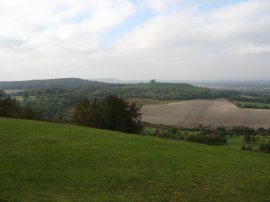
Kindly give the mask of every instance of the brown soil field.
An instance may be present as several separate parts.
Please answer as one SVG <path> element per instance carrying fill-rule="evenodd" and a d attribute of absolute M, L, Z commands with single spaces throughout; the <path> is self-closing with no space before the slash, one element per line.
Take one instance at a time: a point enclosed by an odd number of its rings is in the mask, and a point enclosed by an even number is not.
<path fill-rule="evenodd" d="M 143 121 L 157 124 L 174 125 L 181 127 L 194 127 L 200 125 L 200 124 L 206 126 L 211 125 L 216 126 L 220 125 L 229 126 L 245 126 L 255 128 L 261 127 L 266 128 L 270 127 L 270 109 L 246 109 L 237 107 L 227 100 L 223 99 L 217 99 L 215 100 L 195 100 L 176 102 L 167 104 L 153 105 L 147 105 L 143 106 L 142 110 L 143 114 L 142 119 Z"/>

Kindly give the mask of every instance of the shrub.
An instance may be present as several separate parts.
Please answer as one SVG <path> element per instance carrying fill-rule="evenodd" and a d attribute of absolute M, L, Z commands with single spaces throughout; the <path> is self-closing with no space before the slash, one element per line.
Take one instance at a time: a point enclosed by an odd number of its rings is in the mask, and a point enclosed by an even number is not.
<path fill-rule="evenodd" d="M 266 144 L 261 144 L 259 150 L 263 152 L 270 152 L 270 143 Z"/>
<path fill-rule="evenodd" d="M 248 144 L 250 145 L 247 145 L 243 144 L 241 148 L 243 150 L 245 150 L 252 151 L 253 149 L 252 145 Z"/>
<path fill-rule="evenodd" d="M 227 141 L 225 137 L 225 136 L 218 135 L 214 133 L 209 134 L 205 135 L 201 134 L 197 135 L 193 134 L 189 134 L 184 137 L 184 140 L 191 142 L 194 142 L 208 144 L 212 145 L 225 144 Z"/>
<path fill-rule="evenodd" d="M 243 138 L 243 142 L 248 143 L 252 143 L 256 142 L 256 138 L 255 135 L 244 135 Z"/>

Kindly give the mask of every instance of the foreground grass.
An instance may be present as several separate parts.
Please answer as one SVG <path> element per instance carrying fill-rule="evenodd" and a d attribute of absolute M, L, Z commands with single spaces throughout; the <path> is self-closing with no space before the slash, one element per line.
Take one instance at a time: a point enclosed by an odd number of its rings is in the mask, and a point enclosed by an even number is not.
<path fill-rule="evenodd" d="M 0 118 L 0 201 L 143 201 L 266 201 L 270 201 L 269 189 L 270 181 L 270 155 L 252 152 L 241 151 L 238 139 L 234 139 L 226 146 L 211 146 L 149 137 L 145 137 L 69 125 L 62 125 L 38 122 Z"/>

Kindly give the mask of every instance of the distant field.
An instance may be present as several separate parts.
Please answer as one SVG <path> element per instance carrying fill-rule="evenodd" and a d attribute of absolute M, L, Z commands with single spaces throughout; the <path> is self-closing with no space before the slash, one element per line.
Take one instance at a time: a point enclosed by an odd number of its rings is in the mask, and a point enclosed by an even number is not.
<path fill-rule="evenodd" d="M 23 96 L 14 96 L 14 97 L 17 101 L 22 103 L 24 99 Z M 35 100 L 36 98 L 36 96 L 30 96 L 29 99 L 31 100 Z"/>
<path fill-rule="evenodd" d="M 228 101 L 224 99 L 218 99 L 216 100 L 194 100 L 177 102 L 168 104 L 152 105 L 147 105 L 143 106 L 143 121 L 153 123 L 157 123 L 175 125 L 185 127 L 192 127 L 200 125 L 224 125 L 229 126 L 240 125 L 257 128 L 259 127 L 270 128 L 270 110 L 264 109 L 242 109 L 237 107 Z"/>
<path fill-rule="evenodd" d="M 235 101 L 235 102 L 239 107 L 246 108 L 256 108 L 267 109 L 269 108 L 270 110 L 270 103 L 265 103 L 255 102 L 239 101 Z"/>
<path fill-rule="evenodd" d="M 269 189 L 270 181 L 270 155 L 240 150 L 241 142 L 239 138 L 229 139 L 229 144 L 222 146 L 212 146 L 152 137 L 147 137 L 70 125 L 48 123 L 32 121 L 0 118 L 0 201 L 60 201 L 133 202 L 182 202 L 204 201 L 211 202 L 223 201 L 252 202 L 265 202 L 270 201 Z"/>
<path fill-rule="evenodd" d="M 5 93 L 10 94 L 17 93 L 22 91 L 24 90 L 5 90 L 4 89 Z M 0 87 L 1 89 L 1 85 Z M 0 83 L 1 83 L 1 82 L 0 81 Z"/>
<path fill-rule="evenodd" d="M 142 105 L 148 105 L 152 104 L 150 105 L 161 104 L 165 104 L 174 102 L 176 101 L 166 100 L 151 99 L 141 98 L 132 98 L 127 101 L 134 102 L 135 102 Z"/>

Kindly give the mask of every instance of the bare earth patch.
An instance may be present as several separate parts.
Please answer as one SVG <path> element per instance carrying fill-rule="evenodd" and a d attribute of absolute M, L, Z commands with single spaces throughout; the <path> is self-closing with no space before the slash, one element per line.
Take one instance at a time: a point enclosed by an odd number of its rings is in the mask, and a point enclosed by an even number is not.
<path fill-rule="evenodd" d="M 256 128 L 260 127 L 269 128 L 270 126 L 270 110 L 264 109 L 247 109 L 239 108 L 234 105 L 230 102 L 224 99 L 218 99 L 214 100 L 196 100 L 184 101 L 166 104 L 154 105 L 145 105 L 142 110 L 143 114 L 142 120 L 146 122 L 161 124 L 176 125 L 182 127 L 194 127 L 200 125 L 217 125 L 234 126 L 239 125 L 251 127 Z"/>

